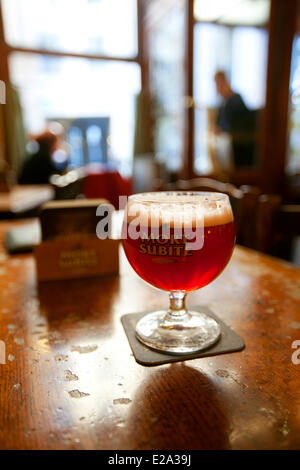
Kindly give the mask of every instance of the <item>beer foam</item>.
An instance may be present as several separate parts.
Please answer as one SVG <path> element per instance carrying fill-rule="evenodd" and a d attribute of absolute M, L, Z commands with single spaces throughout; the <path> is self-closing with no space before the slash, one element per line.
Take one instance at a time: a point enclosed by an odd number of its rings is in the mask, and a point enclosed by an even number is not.
<path fill-rule="evenodd" d="M 127 222 L 146 227 L 151 224 L 152 228 L 159 227 L 165 224 L 170 224 L 170 228 L 193 227 L 204 227 L 222 225 L 233 221 L 233 215 L 228 196 L 220 193 L 201 193 L 203 192 L 185 193 L 176 192 L 172 193 L 158 192 L 156 193 L 145 193 L 137 194 L 129 198 L 127 209 Z"/>

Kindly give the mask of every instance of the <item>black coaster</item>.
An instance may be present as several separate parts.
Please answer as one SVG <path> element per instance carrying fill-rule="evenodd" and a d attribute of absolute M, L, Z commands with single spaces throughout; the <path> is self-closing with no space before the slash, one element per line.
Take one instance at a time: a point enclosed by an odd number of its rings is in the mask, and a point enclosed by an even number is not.
<path fill-rule="evenodd" d="M 205 350 L 198 353 L 179 355 L 173 355 L 153 350 L 145 346 L 136 338 L 135 331 L 136 324 L 140 318 L 150 312 L 135 313 L 122 316 L 121 320 L 134 356 L 137 362 L 142 365 L 151 366 L 166 364 L 167 363 L 183 361 L 204 357 L 241 351 L 245 346 L 244 341 L 236 333 L 217 317 L 213 314 L 209 308 L 204 306 L 199 306 L 197 307 L 192 307 L 192 311 L 200 311 L 215 319 L 220 324 L 221 330 L 221 337 L 217 343 Z"/>

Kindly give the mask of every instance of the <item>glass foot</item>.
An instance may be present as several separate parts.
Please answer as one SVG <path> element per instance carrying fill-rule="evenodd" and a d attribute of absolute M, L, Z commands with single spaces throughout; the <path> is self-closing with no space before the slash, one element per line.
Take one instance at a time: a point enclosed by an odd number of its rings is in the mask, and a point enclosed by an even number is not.
<path fill-rule="evenodd" d="M 214 344 L 220 339 L 221 333 L 220 325 L 212 318 L 200 312 L 188 312 L 184 315 L 177 318 L 170 318 L 167 311 L 158 311 L 146 315 L 140 319 L 136 326 L 136 336 L 142 343 L 155 350 L 178 355 L 182 354 L 195 353 L 206 349 Z"/>

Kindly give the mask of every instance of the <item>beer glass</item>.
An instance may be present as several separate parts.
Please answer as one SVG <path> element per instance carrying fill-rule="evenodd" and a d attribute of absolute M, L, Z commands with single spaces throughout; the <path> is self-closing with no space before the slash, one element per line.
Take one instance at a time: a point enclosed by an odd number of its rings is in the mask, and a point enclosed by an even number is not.
<path fill-rule="evenodd" d="M 233 216 L 228 195 L 219 193 L 193 192 L 182 192 L 159 192 L 135 194 L 129 197 L 125 211 L 122 233 L 123 248 L 129 262 L 138 275 L 145 281 L 155 287 L 169 292 L 170 302 L 169 309 L 148 313 L 138 321 L 136 328 L 136 336 L 144 344 L 156 350 L 173 354 L 195 353 L 211 346 L 219 340 L 221 333 L 220 327 L 217 321 L 201 312 L 188 310 L 185 305 L 186 294 L 210 283 L 221 273 L 231 258 L 235 240 L 235 232 Z"/>

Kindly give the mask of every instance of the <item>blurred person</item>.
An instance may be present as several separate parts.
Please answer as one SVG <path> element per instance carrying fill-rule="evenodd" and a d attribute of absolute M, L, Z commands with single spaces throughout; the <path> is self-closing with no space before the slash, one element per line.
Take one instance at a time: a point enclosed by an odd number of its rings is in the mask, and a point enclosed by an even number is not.
<path fill-rule="evenodd" d="M 248 166 L 253 166 L 255 145 L 254 146 L 255 123 L 253 119 L 253 114 L 247 107 L 240 94 L 231 89 L 230 84 L 224 71 L 220 70 L 215 73 L 214 78 L 217 92 L 222 99 L 222 103 L 218 110 L 214 130 L 215 134 L 217 135 L 223 132 L 228 133 L 231 137 L 232 141 L 233 157 L 235 167 Z"/>
<path fill-rule="evenodd" d="M 235 124 L 236 118 L 248 110 L 240 94 L 233 91 L 227 78 L 225 72 L 220 70 L 216 72 L 214 76 L 216 87 L 217 92 L 223 100 L 223 102 L 219 109 L 216 124 L 216 132 L 221 131 L 230 132 Z"/>
<path fill-rule="evenodd" d="M 31 151 L 31 155 L 25 160 L 19 176 L 19 184 L 48 184 L 51 175 L 62 172 L 67 167 L 67 154 L 64 148 L 62 126 L 60 130 L 52 125 L 49 125 L 49 129 L 32 139 L 30 143 Z"/>

